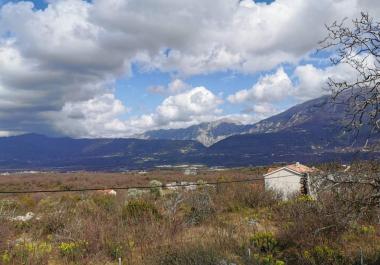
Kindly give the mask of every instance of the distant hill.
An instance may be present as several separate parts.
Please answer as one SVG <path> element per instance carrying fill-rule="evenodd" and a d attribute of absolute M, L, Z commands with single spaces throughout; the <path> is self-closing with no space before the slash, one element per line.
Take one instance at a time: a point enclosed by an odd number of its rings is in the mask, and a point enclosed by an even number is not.
<path fill-rule="evenodd" d="M 188 162 L 193 162 L 192 156 L 203 153 L 206 148 L 201 144 L 195 141 L 155 140 L 125 139 L 83 139 L 61 138 L 52 138 L 35 134 L 27 134 L 25 135 L 0 138 L 0 169 L 4 170 L 21 169 L 34 169 L 79 170 L 83 169 L 90 170 L 119 170 L 141 168 L 148 168 L 156 165 Z"/>
<path fill-rule="evenodd" d="M 206 146 L 210 146 L 213 144 L 230 136 L 249 132 L 253 125 L 244 125 L 240 124 L 233 120 L 229 119 L 222 119 L 215 121 L 211 122 L 207 122 L 185 128 L 175 129 L 165 129 L 148 131 L 136 137 L 143 139 L 159 139 L 182 140 L 195 140 L 201 143 Z"/>
<path fill-rule="evenodd" d="M 86 139 L 54 138 L 33 134 L 0 138 L 0 171 L 16 169 L 93 170 L 108 170 L 144 169 L 162 165 L 193 164 L 204 164 L 210 166 L 222 166 L 231 167 L 235 166 L 264 165 L 283 162 L 291 162 L 298 161 L 306 163 L 316 163 L 328 161 L 348 161 L 354 159 L 380 158 L 379 147 L 375 153 L 363 149 L 367 132 L 364 128 L 358 136 L 343 130 L 345 116 L 343 106 L 333 104 L 328 97 L 324 96 L 295 106 L 284 112 L 252 125 L 240 125 L 224 120 L 192 126 L 184 129 L 162 130 L 148 132 L 140 137 L 153 139 Z M 370 146 L 380 145 L 380 135 L 374 135 L 371 139 Z"/>

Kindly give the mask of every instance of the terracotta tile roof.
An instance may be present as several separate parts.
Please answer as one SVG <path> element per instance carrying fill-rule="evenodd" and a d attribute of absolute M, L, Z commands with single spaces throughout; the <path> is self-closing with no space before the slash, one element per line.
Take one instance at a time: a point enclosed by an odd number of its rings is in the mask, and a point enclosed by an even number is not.
<path fill-rule="evenodd" d="M 302 173 L 309 173 L 314 172 L 315 169 L 308 167 L 299 163 L 295 163 L 297 164 L 294 164 L 286 166 L 288 168 L 297 172 Z"/>
<path fill-rule="evenodd" d="M 269 168 L 267 173 L 270 173 L 275 171 L 283 167 L 278 167 L 276 168 Z"/>
<path fill-rule="evenodd" d="M 315 171 L 315 169 L 313 168 L 308 167 L 299 163 L 294 163 L 296 164 L 293 164 L 281 167 L 273 168 L 269 168 L 267 174 L 271 173 L 272 172 L 276 171 L 283 168 L 287 168 L 293 171 L 297 172 L 301 174 L 306 173 L 310 173 Z"/>

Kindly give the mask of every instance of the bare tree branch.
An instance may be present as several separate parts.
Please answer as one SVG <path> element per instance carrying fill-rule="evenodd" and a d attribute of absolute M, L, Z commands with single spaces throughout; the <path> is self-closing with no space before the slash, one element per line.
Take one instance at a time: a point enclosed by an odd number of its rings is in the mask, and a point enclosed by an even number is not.
<path fill-rule="evenodd" d="M 345 64 L 350 66 L 357 75 L 350 80 L 341 80 L 330 78 L 327 83 L 329 89 L 332 93 L 332 99 L 338 104 L 344 104 L 346 113 L 345 128 L 358 132 L 365 127 L 372 135 L 380 132 L 380 29 L 380 23 L 375 21 L 366 13 L 361 13 L 361 17 L 352 21 L 351 25 L 347 26 L 347 18 L 340 22 L 335 21 L 332 25 L 327 25 L 328 36 L 324 40 L 320 42 L 321 47 L 320 50 L 331 50 L 333 55 L 330 59 L 333 64 Z"/>

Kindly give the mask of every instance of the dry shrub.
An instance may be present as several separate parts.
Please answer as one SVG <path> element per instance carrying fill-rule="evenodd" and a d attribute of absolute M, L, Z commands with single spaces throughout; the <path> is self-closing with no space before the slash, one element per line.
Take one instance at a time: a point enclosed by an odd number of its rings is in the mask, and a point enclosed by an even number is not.
<path fill-rule="evenodd" d="M 161 216 L 154 204 L 146 200 L 136 199 L 128 201 L 123 207 L 122 210 L 122 219 L 128 222 L 129 223 L 138 223 L 144 220 L 147 221 L 152 221 L 157 220 L 161 218 Z"/>
<path fill-rule="evenodd" d="M 221 254 L 219 253 L 217 249 L 212 246 L 205 246 L 201 244 L 181 244 L 183 245 L 170 246 L 162 247 L 153 251 L 147 259 L 147 265 L 213 265 L 220 264 L 223 259 Z"/>
<path fill-rule="evenodd" d="M 305 247 L 312 246 L 317 243 L 322 239 L 334 239 L 341 233 L 343 228 L 337 222 L 334 213 L 325 208 L 317 202 L 307 197 L 301 197 L 278 204 L 276 210 L 277 221 L 280 222 L 281 228 L 279 232 L 279 237 L 282 244 L 286 247 L 294 247 L 301 246 Z"/>
<path fill-rule="evenodd" d="M 115 211 L 116 207 L 116 200 L 115 196 L 111 196 L 106 194 L 97 194 L 93 195 L 92 199 L 96 205 L 102 209 L 103 209 L 108 212 L 112 212 Z"/>
<path fill-rule="evenodd" d="M 39 216 L 38 220 L 34 220 L 35 231 L 42 235 L 49 235 L 57 233 L 63 230 L 72 217 L 75 208 L 75 204 L 70 200 L 60 198 L 54 197 L 46 197 L 39 202 L 38 207 Z"/>
<path fill-rule="evenodd" d="M 9 247 L 6 251 L 2 253 L 1 257 L 0 262 L 5 265 L 9 264 L 16 265 L 20 264 L 35 265 L 47 265 L 49 260 L 49 256 L 52 251 L 52 244 L 45 242 L 35 242 L 23 241 L 25 242 L 20 242 L 13 245 Z"/>
<path fill-rule="evenodd" d="M 0 219 L 0 224 L 1 222 L 0 229 L 0 253 L 2 253 L 7 247 L 10 240 L 14 235 L 15 230 L 14 232 L 13 226 L 8 220 L 1 218 Z"/>
<path fill-rule="evenodd" d="M 34 197 L 30 195 L 24 195 L 19 197 L 19 200 L 18 200 L 22 208 L 27 209 L 29 211 L 33 209 L 37 204 L 37 199 Z"/>
<path fill-rule="evenodd" d="M 192 225 L 197 225 L 201 223 L 206 220 L 215 213 L 216 210 L 211 193 L 212 191 L 206 188 L 204 188 L 189 193 L 185 201 L 186 213 L 185 215 L 186 223 Z"/>
<path fill-rule="evenodd" d="M 273 191 L 264 190 L 262 186 L 258 185 L 254 185 L 250 183 L 240 183 L 238 184 L 228 185 L 228 187 L 219 192 L 217 198 L 218 203 L 219 207 L 223 210 L 230 211 L 238 211 L 245 208 L 249 208 L 270 207 L 276 204 L 281 198 L 280 194 Z"/>

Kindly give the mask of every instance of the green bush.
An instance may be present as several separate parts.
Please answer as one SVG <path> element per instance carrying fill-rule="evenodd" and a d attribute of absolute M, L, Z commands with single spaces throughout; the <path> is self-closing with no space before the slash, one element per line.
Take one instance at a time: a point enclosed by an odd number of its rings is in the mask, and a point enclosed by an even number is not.
<path fill-rule="evenodd" d="M 306 251 L 304 251 L 303 256 L 305 265 L 343 265 L 350 264 L 349 260 L 348 260 L 338 251 L 328 246 L 324 245 L 319 245 L 321 246 L 316 246 L 310 250 Z"/>
<path fill-rule="evenodd" d="M 263 253 L 275 253 L 278 249 L 278 243 L 272 233 L 268 232 L 259 232 L 254 235 L 254 236 L 250 238 L 250 244 L 257 250 Z"/>
<path fill-rule="evenodd" d="M 155 180 L 151 180 L 149 184 L 151 188 L 150 189 L 150 193 L 156 198 L 158 198 L 162 196 L 163 195 L 162 186 L 162 182 Z"/>
<path fill-rule="evenodd" d="M 359 234 L 366 235 L 374 235 L 376 231 L 374 226 L 370 225 L 362 225 L 358 227 L 357 226 L 357 231 Z"/>
<path fill-rule="evenodd" d="M 122 211 L 122 216 L 123 220 L 128 221 L 136 222 L 140 221 L 144 219 L 149 220 L 156 220 L 160 218 L 161 217 L 158 210 L 157 209 L 153 204 L 148 202 L 149 201 L 141 200 L 131 200 L 133 201 L 129 201 L 123 206 Z"/>
<path fill-rule="evenodd" d="M 113 196 L 106 195 L 100 194 L 96 194 L 92 198 L 96 205 L 102 209 L 103 209 L 109 212 L 114 211 L 116 207 L 116 198 Z"/>

